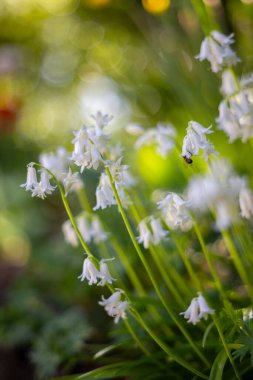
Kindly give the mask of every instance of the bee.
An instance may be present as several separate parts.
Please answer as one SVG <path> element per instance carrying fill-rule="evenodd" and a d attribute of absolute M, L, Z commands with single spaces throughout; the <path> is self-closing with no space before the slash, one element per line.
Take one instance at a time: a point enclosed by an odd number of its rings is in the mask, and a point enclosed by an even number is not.
<path fill-rule="evenodd" d="M 193 162 L 194 161 L 190 158 L 186 156 L 182 156 L 184 160 L 187 164 L 192 164 Z"/>

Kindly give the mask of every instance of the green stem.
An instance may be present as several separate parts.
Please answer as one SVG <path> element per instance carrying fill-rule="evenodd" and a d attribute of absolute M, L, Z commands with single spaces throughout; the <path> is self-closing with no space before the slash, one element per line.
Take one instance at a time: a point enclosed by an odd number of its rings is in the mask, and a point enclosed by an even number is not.
<path fill-rule="evenodd" d="M 192 0 L 192 4 L 198 16 L 203 30 L 206 35 L 209 35 L 212 30 L 219 30 L 219 27 L 212 12 L 212 9 L 207 7 L 202 0 Z"/>
<path fill-rule="evenodd" d="M 213 264 L 208 250 L 207 249 L 201 233 L 199 228 L 196 222 L 194 224 L 194 229 L 196 233 L 198 239 L 203 253 L 207 262 L 211 273 L 214 280 L 215 285 L 217 289 L 220 293 L 223 299 L 225 299 L 227 298 L 215 269 Z"/>
<path fill-rule="evenodd" d="M 201 359 L 205 364 L 209 365 L 208 361 L 202 353 L 194 342 L 191 337 L 182 325 L 168 305 L 161 292 L 152 272 L 139 246 L 131 227 L 123 207 L 116 188 L 113 178 L 110 171 L 106 165 L 105 169 L 111 184 L 114 195 L 121 215 L 132 242 L 141 261 L 150 279 L 159 298 L 161 302 L 173 321 L 177 326 L 192 347 Z"/>
<path fill-rule="evenodd" d="M 199 291 L 203 291 L 203 288 L 201 283 L 198 278 L 194 272 L 193 268 L 190 261 L 187 256 L 179 241 L 179 240 L 174 232 L 171 231 L 171 234 L 176 245 L 178 251 L 184 264 L 187 271 L 190 277 L 195 285 L 195 288 Z"/>

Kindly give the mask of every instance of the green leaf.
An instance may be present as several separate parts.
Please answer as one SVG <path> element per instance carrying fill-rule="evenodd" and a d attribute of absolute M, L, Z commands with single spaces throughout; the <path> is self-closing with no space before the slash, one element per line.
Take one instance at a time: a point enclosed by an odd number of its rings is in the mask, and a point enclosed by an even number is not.
<path fill-rule="evenodd" d="M 211 322 L 207 328 L 206 328 L 202 341 L 202 346 L 204 349 L 206 341 L 206 340 L 211 330 L 214 325 L 214 322 L 212 322 L 212 324 Z"/>
<path fill-rule="evenodd" d="M 227 359 L 227 355 L 224 349 L 223 351 L 222 349 L 216 357 L 213 363 L 209 377 L 209 380 L 222 380 L 224 367 Z"/>

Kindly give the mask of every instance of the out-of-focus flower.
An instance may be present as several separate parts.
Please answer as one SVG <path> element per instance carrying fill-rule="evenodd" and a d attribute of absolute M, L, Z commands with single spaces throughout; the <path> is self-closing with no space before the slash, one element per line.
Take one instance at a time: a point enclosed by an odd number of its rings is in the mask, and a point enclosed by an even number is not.
<path fill-rule="evenodd" d="M 138 241 L 139 243 L 143 243 L 144 248 L 148 248 L 150 244 L 155 244 L 153 245 L 159 244 L 161 240 L 165 238 L 168 234 L 168 231 L 163 230 L 160 220 L 151 216 L 149 216 L 141 221 L 138 226 L 139 234 Z"/>
<path fill-rule="evenodd" d="M 190 206 L 194 211 L 202 213 L 209 210 L 214 211 L 216 218 L 216 227 L 220 230 L 228 228 L 231 224 L 236 222 L 239 218 L 239 194 L 245 187 L 245 180 L 235 175 L 230 165 L 227 161 L 219 159 L 220 160 L 213 160 L 210 165 L 210 169 L 209 173 L 202 176 L 194 176 L 189 184 L 187 193 L 190 204 Z M 245 209 L 249 204 L 244 203 Z"/>
<path fill-rule="evenodd" d="M 39 160 L 40 164 L 52 172 L 60 182 L 63 180 L 64 173 L 66 173 L 67 169 L 67 167 L 70 161 L 69 156 L 69 152 L 63 147 L 58 147 L 58 148 L 55 153 L 42 153 L 39 158 Z"/>
<path fill-rule="evenodd" d="M 202 125 L 194 121 L 189 121 L 187 129 L 187 133 L 183 141 L 182 152 L 181 156 L 189 160 L 192 156 L 196 156 L 199 154 L 199 150 L 203 150 L 203 156 L 206 161 L 211 154 L 217 155 L 217 153 L 214 149 L 212 144 L 207 140 L 206 135 L 212 133 L 211 126 L 208 128 L 203 127 Z"/>
<path fill-rule="evenodd" d="M 147 131 L 142 133 L 142 134 L 135 143 L 135 147 L 138 149 L 145 145 L 155 145 L 157 154 L 163 157 L 167 157 L 167 156 L 175 145 L 175 139 L 176 133 L 175 128 L 171 125 L 166 125 L 158 124 L 156 128 L 152 128 Z"/>
<path fill-rule="evenodd" d="M 206 60 L 210 61 L 212 71 L 216 73 L 222 70 L 224 66 L 236 65 L 239 60 L 235 52 L 231 49 L 230 45 L 234 43 L 233 34 L 226 36 L 221 33 L 217 31 L 212 31 L 210 35 L 204 39 L 201 45 L 200 53 L 195 57 L 201 61 Z"/>
<path fill-rule="evenodd" d="M 174 230 L 179 228 L 183 231 L 187 231 L 192 228 L 193 222 L 188 210 L 189 201 L 184 201 L 181 197 L 174 193 L 169 193 L 164 199 L 158 202 L 158 207 L 161 211 L 163 218 L 168 227 Z"/>
<path fill-rule="evenodd" d="M 79 174 L 78 172 L 72 173 L 72 171 L 70 167 L 69 170 L 67 173 L 62 173 L 62 178 L 64 186 L 65 191 L 65 195 L 67 196 L 69 192 L 77 190 L 83 187 L 83 184 Z"/>
<path fill-rule="evenodd" d="M 185 312 L 182 312 L 179 314 L 185 316 L 183 317 L 189 321 L 186 322 L 191 323 L 195 325 L 199 322 L 200 322 L 201 318 L 207 319 L 209 315 L 215 314 L 215 310 L 211 309 L 207 304 L 206 300 L 205 299 L 199 291 L 198 296 L 198 297 L 193 298 L 190 304 L 190 305 Z"/>
<path fill-rule="evenodd" d="M 96 111 L 98 112 L 94 115 L 91 115 L 91 116 L 94 120 L 96 124 L 96 125 L 99 129 L 103 128 L 108 125 L 113 118 L 113 116 L 111 115 L 106 114 L 102 114 L 102 112 L 100 111 Z"/>
<path fill-rule="evenodd" d="M 99 305 L 104 306 L 105 309 L 108 315 L 114 318 L 114 322 L 117 324 L 120 318 L 125 319 L 126 317 L 126 310 L 129 306 L 129 302 L 127 301 L 122 301 L 121 298 L 123 290 L 118 289 L 118 290 L 111 295 L 108 299 L 105 299 L 103 295 L 102 297 L 102 301 L 99 301 Z"/>
<path fill-rule="evenodd" d="M 62 225 L 62 230 L 64 237 L 65 241 L 69 244 L 74 247 L 77 247 L 78 245 L 78 239 L 75 231 L 71 224 L 70 220 L 66 220 Z"/>
<path fill-rule="evenodd" d="M 250 219 L 250 218 L 253 213 L 253 196 L 251 191 L 245 186 L 246 187 L 242 187 L 239 193 L 239 202 L 241 213 L 241 215 L 243 218 Z"/>
<path fill-rule="evenodd" d="M 234 76 L 229 71 L 223 75 L 222 86 L 222 91 L 227 97 L 223 100 L 222 100 L 219 106 L 219 115 L 216 120 L 218 124 L 218 128 L 224 131 L 229 136 L 229 142 L 233 142 L 237 139 L 241 139 L 243 143 L 253 136 L 253 75 L 244 76 L 238 83 Z"/>

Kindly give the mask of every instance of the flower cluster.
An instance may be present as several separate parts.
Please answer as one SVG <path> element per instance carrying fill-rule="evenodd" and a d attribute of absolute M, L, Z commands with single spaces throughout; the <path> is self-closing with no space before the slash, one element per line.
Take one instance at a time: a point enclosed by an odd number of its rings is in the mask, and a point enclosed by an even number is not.
<path fill-rule="evenodd" d="M 56 177 L 64 186 L 66 196 L 70 192 L 78 190 L 83 187 L 82 181 L 78 172 L 73 173 L 69 165 L 70 163 L 69 152 L 67 152 L 65 148 L 59 147 L 55 153 L 44 153 L 40 155 L 39 160 L 41 165 L 52 172 Z"/>
<path fill-rule="evenodd" d="M 112 259 L 114 258 L 108 259 L 103 259 L 100 261 L 100 265 L 99 270 L 97 269 L 95 265 L 89 257 L 88 257 L 84 260 L 83 264 L 83 268 L 82 273 L 78 278 L 82 281 L 86 280 L 87 278 L 88 282 L 89 285 L 96 284 L 101 286 L 105 286 L 108 282 L 108 284 L 112 284 L 112 282 L 116 280 L 115 279 L 111 277 L 108 267 L 106 263 L 108 261 L 114 260 Z M 99 283 L 98 279 L 100 279 Z"/>
<path fill-rule="evenodd" d="M 56 186 L 52 186 L 50 183 L 50 177 L 47 171 L 43 169 L 40 170 L 40 181 L 37 180 L 37 173 L 33 163 L 29 163 L 27 167 L 27 182 L 19 186 L 24 187 L 25 187 L 26 191 L 31 191 L 33 197 L 35 196 L 39 197 L 43 199 L 48 195 L 52 193 L 55 190 Z"/>
<path fill-rule="evenodd" d="M 237 64 L 239 60 L 235 52 L 231 49 L 230 45 L 234 43 L 233 34 L 226 36 L 221 33 L 217 31 L 212 31 L 209 36 L 204 39 L 201 45 L 200 53 L 195 57 L 201 61 L 206 60 L 210 61 L 212 71 L 216 73 L 222 70 L 224 66 L 229 66 Z"/>
<path fill-rule="evenodd" d="M 205 299 L 199 291 L 198 293 L 198 297 L 193 298 L 190 304 L 190 305 L 185 312 L 181 312 L 180 315 L 184 315 L 185 320 L 186 318 L 188 323 L 192 323 L 194 325 L 199 322 L 202 318 L 207 319 L 209 315 L 215 314 L 215 310 L 211 309 L 208 305 Z"/>
<path fill-rule="evenodd" d="M 104 127 L 109 123 L 112 117 L 108 115 L 103 115 L 100 111 L 96 115 L 92 115 L 92 117 L 95 121 L 95 125 L 90 127 L 82 126 L 80 130 L 74 133 L 75 137 L 72 142 L 74 145 L 74 150 L 71 159 L 74 161 L 75 165 L 79 166 L 82 174 L 84 168 L 89 168 L 98 169 L 100 162 L 103 162 L 102 156 L 105 152 L 106 140 L 108 139 L 109 135 L 104 131 Z"/>
<path fill-rule="evenodd" d="M 203 156 L 206 161 L 211 154 L 218 154 L 214 149 L 212 144 L 207 140 L 206 135 L 212 133 L 211 126 L 208 128 L 203 127 L 202 125 L 195 121 L 189 121 L 187 129 L 187 133 L 183 141 L 182 152 L 181 156 L 188 160 L 193 156 L 197 156 L 199 154 L 199 150 L 203 150 Z"/>

